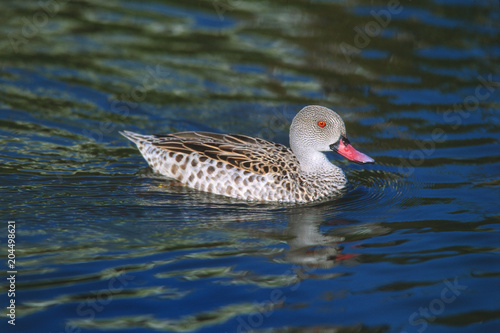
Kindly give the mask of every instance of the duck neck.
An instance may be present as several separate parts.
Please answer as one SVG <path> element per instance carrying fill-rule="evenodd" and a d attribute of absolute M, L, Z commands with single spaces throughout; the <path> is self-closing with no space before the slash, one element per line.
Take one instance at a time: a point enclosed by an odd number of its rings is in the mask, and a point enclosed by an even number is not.
<path fill-rule="evenodd" d="M 334 173 L 338 172 L 339 168 L 331 163 L 327 158 L 323 152 L 309 150 L 305 151 L 292 146 L 291 148 L 294 153 L 299 161 L 301 171 L 308 173 Z"/>

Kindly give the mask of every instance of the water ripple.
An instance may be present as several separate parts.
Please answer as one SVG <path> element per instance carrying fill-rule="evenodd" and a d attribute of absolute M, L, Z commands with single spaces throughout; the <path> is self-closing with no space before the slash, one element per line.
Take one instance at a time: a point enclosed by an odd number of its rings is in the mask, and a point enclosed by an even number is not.
<path fill-rule="evenodd" d="M 338 200 L 343 209 L 354 210 L 361 210 L 370 209 L 378 207 L 393 208 L 410 205 L 412 201 L 418 194 L 418 183 L 415 179 L 411 182 L 400 174 L 388 171 L 375 169 L 365 169 L 361 170 L 352 170 L 346 174 L 350 181 L 347 194 L 342 198 Z"/>

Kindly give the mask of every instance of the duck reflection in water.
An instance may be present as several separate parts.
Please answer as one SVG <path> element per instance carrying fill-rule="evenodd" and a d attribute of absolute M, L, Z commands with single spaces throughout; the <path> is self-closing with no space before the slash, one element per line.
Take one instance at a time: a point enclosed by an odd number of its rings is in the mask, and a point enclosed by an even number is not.
<path fill-rule="evenodd" d="M 142 193 L 137 195 L 141 205 L 161 205 L 167 211 L 175 214 L 175 228 L 193 230 L 198 229 L 225 230 L 244 255 L 250 251 L 255 254 L 254 242 L 241 242 L 242 234 L 266 242 L 276 243 L 285 240 L 290 249 L 273 254 L 270 259 L 274 261 L 285 261 L 295 265 L 302 265 L 305 269 L 324 268 L 332 267 L 340 262 L 353 264 L 358 261 L 357 254 L 346 253 L 343 243 L 388 233 L 389 229 L 376 223 L 360 224 L 356 221 L 337 217 L 339 210 L 338 201 L 334 200 L 302 206 L 288 204 L 284 205 L 251 204 L 240 201 L 190 189 L 174 181 L 166 181 L 162 178 L 155 184 L 142 189 Z M 155 225 L 155 230 L 166 238 L 172 231 L 172 225 L 168 220 Z M 281 210 L 284 224 L 277 221 L 269 221 L 270 217 L 276 217 Z M 152 176 L 152 171 L 147 168 L 141 173 L 148 178 Z M 327 232 L 321 231 L 321 226 L 332 226 Z M 180 216 L 186 222 L 184 226 L 177 223 Z M 239 239 L 232 238 L 235 234 Z M 165 199 L 161 199 L 160 192 Z"/>

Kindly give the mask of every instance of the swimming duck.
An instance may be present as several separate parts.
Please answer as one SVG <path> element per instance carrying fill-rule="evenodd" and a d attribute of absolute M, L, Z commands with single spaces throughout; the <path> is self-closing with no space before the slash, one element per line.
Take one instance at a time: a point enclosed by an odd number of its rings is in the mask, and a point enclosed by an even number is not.
<path fill-rule="evenodd" d="M 310 105 L 305 107 L 294 117 L 290 129 L 290 149 L 283 145 L 258 138 L 241 135 L 200 132 L 182 132 L 160 135 L 143 135 L 127 131 L 119 132 L 133 142 L 154 171 L 195 189 L 245 200 L 305 203 L 338 195 L 346 185 L 347 180 L 343 171 L 328 160 L 323 152 L 334 151 L 348 159 L 360 163 L 374 163 L 374 159 L 354 149 L 347 138 L 344 122 L 338 114 L 323 106 Z"/>

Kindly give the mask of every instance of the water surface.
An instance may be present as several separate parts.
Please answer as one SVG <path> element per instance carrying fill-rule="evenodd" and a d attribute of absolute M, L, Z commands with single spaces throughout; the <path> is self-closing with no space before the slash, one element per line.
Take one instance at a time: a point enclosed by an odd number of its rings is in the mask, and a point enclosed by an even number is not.
<path fill-rule="evenodd" d="M 500 4 L 496 1 L 402 1 L 398 7 L 384 1 L 117 1 L 4 1 L 0 13 L 0 200 L 4 242 L 7 238 L 7 220 L 16 222 L 16 327 L 7 324 L 6 307 L 10 298 L 2 291 L 2 332 L 386 332 L 497 332 L 500 327 L 499 259 L 500 81 Z M 329 158 L 344 169 L 350 181 L 344 196 L 331 201 L 299 206 L 240 202 L 188 189 L 152 173 L 136 149 L 117 133 L 121 129 L 147 134 L 189 130 L 240 133 L 288 144 L 288 125 L 301 107 L 315 103 L 335 109 L 344 119 L 352 144 L 378 161 L 373 165 L 358 166 L 330 153 Z M 1 290 L 10 288 L 4 278 Z"/>

